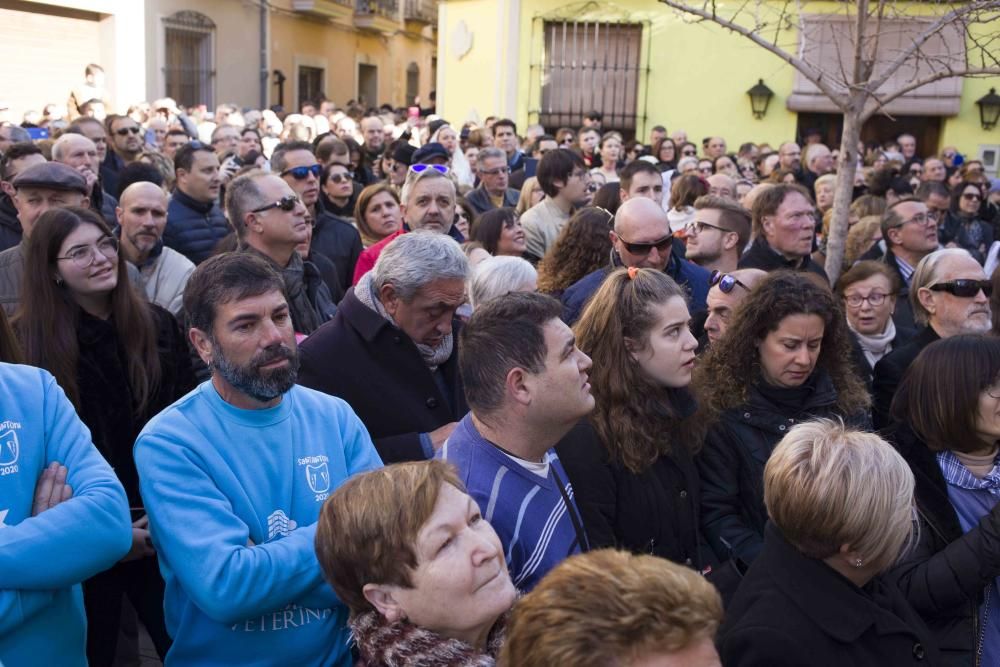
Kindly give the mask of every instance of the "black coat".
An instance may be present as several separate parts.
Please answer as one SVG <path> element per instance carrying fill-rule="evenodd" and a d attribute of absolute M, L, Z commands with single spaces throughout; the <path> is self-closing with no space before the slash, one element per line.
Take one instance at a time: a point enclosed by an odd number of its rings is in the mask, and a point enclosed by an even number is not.
<path fill-rule="evenodd" d="M 808 271 L 821 276 L 825 281 L 829 282 L 824 269 L 808 255 L 799 260 L 789 260 L 772 249 L 762 236 L 756 239 L 738 261 L 738 269 L 754 268 L 769 272 L 781 270 Z"/>
<path fill-rule="evenodd" d="M 691 454 L 681 446 L 677 446 L 671 454 L 662 456 L 641 474 L 635 474 L 619 462 L 610 460 L 609 454 L 592 425 L 584 420 L 555 448 L 572 484 L 576 502 L 582 516 L 591 548 L 611 547 L 659 556 L 700 570 L 711 558 L 706 559 L 700 548 L 698 513 L 699 501 L 699 478 Z"/>
<path fill-rule="evenodd" d="M 926 326 L 906 344 L 893 350 L 876 363 L 873 372 L 873 403 L 872 418 L 874 427 L 879 430 L 885 429 L 891 422 L 890 412 L 892 400 L 906 371 L 922 350 L 928 345 L 940 339 L 932 327 Z"/>
<path fill-rule="evenodd" d="M 133 393 L 129 384 L 127 360 L 116 329 L 112 320 L 102 320 L 81 312 L 77 333 L 79 352 L 78 373 L 79 415 L 90 431 L 96 447 L 114 469 L 126 492 L 131 508 L 142 507 L 137 473 L 132 453 L 135 440 L 147 421 L 192 389 L 195 385 L 187 344 L 175 319 L 170 313 L 156 305 L 151 304 L 157 329 L 157 342 L 161 371 L 160 383 L 143 411 L 137 415 Z"/>
<path fill-rule="evenodd" d="M 821 561 L 804 556 L 788 543 L 774 526 L 769 523 L 761 555 L 749 570 L 727 611 L 726 621 L 720 631 L 720 656 L 725 667 L 901 667 L 905 665 L 943 665 L 928 630 L 897 589 L 876 577 L 861 589 Z"/>
<path fill-rule="evenodd" d="M 909 295 L 909 288 L 901 273 L 895 254 L 890 250 L 881 255 L 879 260 L 895 273 L 901 287 L 896 299 L 896 304 L 893 319 L 898 331 L 907 332 L 911 339 L 922 328 L 916 323 Z M 909 340 L 904 338 L 902 342 Z"/>
<path fill-rule="evenodd" d="M 353 284 L 354 267 L 363 248 L 359 232 L 349 221 L 338 217 L 322 209 L 321 204 L 317 201 L 316 214 L 316 220 L 311 245 L 311 249 L 322 254 L 334 264 L 340 284 L 345 287 Z"/>
<path fill-rule="evenodd" d="M 460 321 L 453 321 L 453 335 L 456 345 L 451 357 L 437 369 L 438 378 L 431 374 L 413 341 L 403 332 L 360 301 L 351 288 L 341 302 L 336 315 L 305 340 L 300 347 L 301 357 L 300 384 L 341 398 L 348 402 L 367 428 L 384 463 L 425 459 L 419 436 L 463 417 L 469 411 L 459 375 L 457 345 Z M 447 389 L 448 397 L 442 390 L 439 381 Z"/>
<path fill-rule="evenodd" d="M 947 485 L 934 453 L 904 424 L 896 424 L 887 434 L 910 467 L 915 479 L 915 496 L 920 522 L 920 538 L 918 544 L 893 571 L 893 577 L 911 604 L 929 625 L 948 665 L 974 665 L 974 651 L 979 633 L 979 606 L 982 602 L 985 588 L 1000 575 L 1000 511 L 995 510 L 987 514 L 974 529 L 963 533 L 959 519 L 947 495 Z"/>
<path fill-rule="evenodd" d="M 17 211 L 8 195 L 4 192 L 0 191 L 0 252 L 9 248 L 16 246 L 21 242 L 22 230 Z"/>
<path fill-rule="evenodd" d="M 873 382 L 874 368 L 869 362 L 862 348 L 857 334 L 851 331 L 852 362 L 857 374 L 865 383 L 869 393 L 872 394 L 873 390 Z M 896 334 L 892 341 L 889 354 L 893 351 L 906 344 L 906 342 L 913 338 L 915 332 L 908 330 L 901 330 L 897 325 Z"/>
<path fill-rule="evenodd" d="M 747 564 L 752 563 L 760 551 L 767 515 L 763 500 L 763 475 L 764 467 L 774 448 L 792 426 L 799 422 L 815 418 L 842 416 L 850 425 L 865 428 L 868 424 L 867 415 L 841 415 L 837 407 L 837 392 L 829 375 L 821 370 L 811 381 L 813 389 L 798 414 L 792 414 L 763 395 L 756 384 L 751 387 L 748 403 L 726 410 L 709 430 L 704 447 L 697 458 L 701 479 L 701 513 L 702 529 L 719 559 L 724 560 L 735 556 Z"/>

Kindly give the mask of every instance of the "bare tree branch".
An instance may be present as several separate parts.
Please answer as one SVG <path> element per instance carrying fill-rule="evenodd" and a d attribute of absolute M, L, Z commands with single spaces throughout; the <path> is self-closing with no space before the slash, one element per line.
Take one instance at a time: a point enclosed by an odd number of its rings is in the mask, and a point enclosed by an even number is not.
<path fill-rule="evenodd" d="M 943 79 L 955 77 L 970 78 L 1000 76 L 1000 67 L 993 68 L 974 68 L 944 71 L 936 73 L 911 83 L 901 88 L 884 95 L 871 91 L 867 91 L 876 104 L 870 110 L 866 107 L 862 114 L 862 123 L 894 100 L 918 88 Z"/>

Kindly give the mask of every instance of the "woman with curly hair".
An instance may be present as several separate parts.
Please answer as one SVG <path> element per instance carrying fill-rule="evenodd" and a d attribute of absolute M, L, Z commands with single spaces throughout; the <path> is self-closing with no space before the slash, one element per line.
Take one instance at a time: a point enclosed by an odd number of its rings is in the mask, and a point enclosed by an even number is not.
<path fill-rule="evenodd" d="M 698 475 L 694 462 L 696 440 L 689 437 L 690 426 L 687 421 L 695 414 L 695 404 L 687 389 L 691 380 L 698 344 L 689 329 L 690 319 L 684 289 L 660 270 L 624 268 L 612 272 L 593 296 L 575 327 L 578 348 L 603 362 L 592 367 L 589 380 L 596 405 L 588 421 L 578 425 L 572 447 L 558 448 L 559 456 L 569 476 L 592 548 L 612 547 L 659 556 L 700 570 L 706 562 L 699 548 Z"/>
<path fill-rule="evenodd" d="M 607 264 L 612 247 L 609 234 L 612 228 L 613 216 L 606 210 L 594 207 L 588 207 L 577 211 L 569 220 L 552 247 L 538 265 L 538 291 L 551 295 L 557 298 L 570 286 L 585 276 Z"/>
<path fill-rule="evenodd" d="M 763 500 L 763 468 L 778 441 L 797 423 L 809 419 L 839 417 L 858 428 L 868 427 L 869 395 L 852 367 L 849 335 L 844 316 L 830 290 L 801 273 L 779 271 L 759 282 L 737 310 L 724 337 L 713 345 L 696 371 L 695 379 L 701 412 L 698 423 L 708 430 L 699 460 L 702 483 L 701 509 L 703 530 L 720 558 L 736 557 L 749 564 L 760 552 L 767 515 Z"/>

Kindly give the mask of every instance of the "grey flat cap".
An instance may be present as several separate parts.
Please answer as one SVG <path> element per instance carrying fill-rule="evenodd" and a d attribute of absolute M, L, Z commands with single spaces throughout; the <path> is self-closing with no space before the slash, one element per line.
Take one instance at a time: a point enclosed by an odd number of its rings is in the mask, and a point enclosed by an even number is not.
<path fill-rule="evenodd" d="M 48 189 L 79 192 L 85 196 L 89 195 L 86 179 L 78 172 L 65 164 L 54 162 L 47 162 L 43 164 L 35 165 L 18 174 L 11 183 L 15 189 L 26 188 L 44 188 Z"/>

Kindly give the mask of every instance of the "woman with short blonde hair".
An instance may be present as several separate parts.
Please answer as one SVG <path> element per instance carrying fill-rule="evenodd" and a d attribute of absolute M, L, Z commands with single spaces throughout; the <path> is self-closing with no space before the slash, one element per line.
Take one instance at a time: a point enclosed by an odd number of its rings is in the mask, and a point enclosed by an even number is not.
<path fill-rule="evenodd" d="M 911 547 L 914 540 L 913 503 L 915 480 L 904 458 L 877 435 L 849 429 L 839 420 L 818 420 L 794 426 L 775 448 L 764 470 L 764 498 L 770 517 L 762 551 L 746 575 L 727 610 L 727 619 L 720 633 L 720 652 L 726 667 L 777 665 L 807 665 L 819 667 L 903 665 L 925 660 L 930 664 L 941 664 L 927 628 L 896 586 L 880 579 Z"/>

